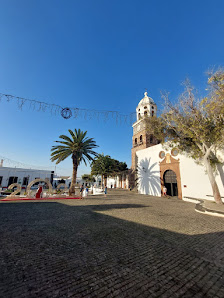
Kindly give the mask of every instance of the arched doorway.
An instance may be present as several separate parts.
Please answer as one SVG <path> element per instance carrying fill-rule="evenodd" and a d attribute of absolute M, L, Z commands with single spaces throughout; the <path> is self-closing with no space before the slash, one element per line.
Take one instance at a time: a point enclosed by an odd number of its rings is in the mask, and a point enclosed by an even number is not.
<path fill-rule="evenodd" d="M 167 189 L 167 195 L 174 196 L 178 196 L 178 192 L 177 179 L 175 172 L 171 170 L 166 170 L 163 176 L 163 178 L 164 184 Z"/>

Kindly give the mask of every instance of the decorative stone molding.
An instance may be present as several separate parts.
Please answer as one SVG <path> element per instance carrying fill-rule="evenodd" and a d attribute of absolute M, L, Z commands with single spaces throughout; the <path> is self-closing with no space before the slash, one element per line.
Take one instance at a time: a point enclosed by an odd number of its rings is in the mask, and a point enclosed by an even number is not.
<path fill-rule="evenodd" d="M 178 196 L 179 199 L 182 199 L 182 192 L 181 183 L 180 170 L 179 163 L 180 165 L 179 159 L 174 159 L 168 152 L 165 156 L 165 158 L 159 163 L 160 165 L 160 171 L 161 189 L 161 194 L 163 193 L 164 179 L 163 180 L 164 174 L 167 170 L 172 170 L 176 175 L 177 180 Z"/>

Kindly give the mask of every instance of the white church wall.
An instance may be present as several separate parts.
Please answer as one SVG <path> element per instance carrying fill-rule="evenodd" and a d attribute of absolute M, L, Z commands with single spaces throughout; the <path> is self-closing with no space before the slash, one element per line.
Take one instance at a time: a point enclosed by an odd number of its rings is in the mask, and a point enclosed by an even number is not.
<path fill-rule="evenodd" d="M 159 162 L 163 161 L 159 156 L 160 151 L 164 151 L 166 153 L 171 153 L 163 148 L 161 144 L 156 145 L 136 152 L 137 156 L 138 164 L 138 189 L 139 193 L 143 194 L 147 194 L 157 196 L 161 196 L 160 168 Z M 212 189 L 207 175 L 204 166 L 198 164 L 192 159 L 188 157 L 183 154 L 178 154 L 174 159 L 179 159 L 180 163 L 181 189 L 182 187 L 182 197 L 189 197 L 207 199 L 213 200 Z M 220 165 L 216 176 L 216 180 L 221 194 L 224 198 L 224 165 Z"/>
<path fill-rule="evenodd" d="M 202 165 L 197 164 L 194 160 L 183 155 L 179 155 L 176 157 L 180 158 L 180 171 L 181 175 L 182 195 L 184 197 L 189 197 L 207 199 L 213 199 L 213 197 L 212 188 L 207 174 L 204 166 Z M 222 196 L 224 196 L 224 191 L 223 184 L 220 178 L 220 175 L 217 173 L 216 177 L 216 181 L 218 185 L 221 195 Z M 223 167 L 221 167 L 222 169 L 223 171 Z"/>
<path fill-rule="evenodd" d="M 159 153 L 162 149 L 161 144 L 156 145 L 136 152 L 137 156 L 138 172 L 138 189 L 139 193 L 157 196 L 161 196 L 160 170 L 159 161 Z"/>

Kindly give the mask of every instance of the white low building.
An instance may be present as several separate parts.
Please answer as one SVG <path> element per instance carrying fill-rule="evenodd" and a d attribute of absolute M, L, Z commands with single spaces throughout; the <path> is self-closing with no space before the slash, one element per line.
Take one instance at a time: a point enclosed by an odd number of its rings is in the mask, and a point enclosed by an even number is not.
<path fill-rule="evenodd" d="M 76 180 L 76 185 L 82 186 L 80 185 L 90 186 L 95 185 L 96 187 L 100 187 L 101 185 L 101 177 L 99 176 L 94 176 L 95 180 L 95 182 L 91 182 L 84 180 L 80 177 L 77 177 Z M 72 180 L 72 177 L 70 176 L 54 176 L 53 183 L 53 187 L 56 188 L 59 183 L 65 183 L 68 188 L 69 188 Z"/>
<path fill-rule="evenodd" d="M 108 177 L 107 180 L 107 188 L 119 188 L 128 189 L 129 187 L 129 175 L 128 171 L 125 173 L 121 174 L 114 177 Z"/>
<path fill-rule="evenodd" d="M 23 187 L 21 188 L 26 188 L 28 184 L 32 181 L 37 178 L 44 179 L 48 179 L 52 184 L 53 180 L 54 171 L 41 170 L 33 169 L 15 168 L 9 167 L 5 167 L 1 166 L 0 169 L 0 187 L 4 189 L 5 188 L 14 183 L 18 183 Z"/>

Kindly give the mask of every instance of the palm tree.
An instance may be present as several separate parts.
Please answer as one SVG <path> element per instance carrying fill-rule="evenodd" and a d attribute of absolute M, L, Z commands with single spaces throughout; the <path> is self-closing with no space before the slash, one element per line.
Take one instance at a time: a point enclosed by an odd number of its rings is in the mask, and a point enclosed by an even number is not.
<path fill-rule="evenodd" d="M 79 165 L 83 161 L 86 166 L 88 161 L 89 162 L 93 160 L 98 155 L 95 151 L 91 150 L 98 147 L 93 139 L 94 138 L 86 138 L 87 131 L 84 132 L 79 129 L 76 129 L 73 131 L 69 129 L 70 137 L 65 135 L 61 135 L 58 137 L 62 140 L 54 141 L 61 144 L 60 145 L 52 146 L 51 161 L 56 161 L 56 165 L 57 164 L 64 160 L 71 155 L 72 160 L 73 164 L 73 171 L 71 184 L 69 190 L 69 195 L 75 194 L 75 186 L 77 174 L 77 170 Z"/>

